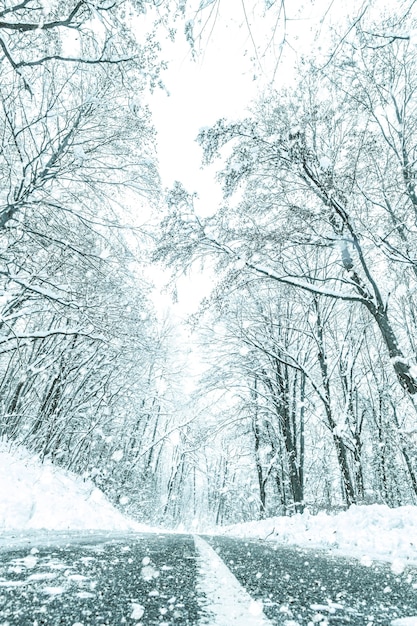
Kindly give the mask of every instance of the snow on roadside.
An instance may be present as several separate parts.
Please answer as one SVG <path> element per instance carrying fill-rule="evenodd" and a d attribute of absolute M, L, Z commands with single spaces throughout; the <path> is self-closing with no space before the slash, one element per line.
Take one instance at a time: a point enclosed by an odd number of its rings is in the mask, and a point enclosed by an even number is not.
<path fill-rule="evenodd" d="M 0 531 L 38 529 L 61 530 L 86 530 L 145 531 L 152 530 L 125 517 L 111 505 L 102 492 L 90 481 L 84 481 L 75 474 L 52 465 L 49 461 L 40 462 L 40 460 L 23 448 L 3 441 L 0 445 Z"/>
<path fill-rule="evenodd" d="M 352 506 L 346 511 L 333 515 L 322 512 L 312 516 L 308 511 L 289 517 L 275 517 L 260 521 L 234 525 L 218 529 L 216 533 L 245 538 L 258 538 L 283 544 L 294 544 L 299 546 L 329 549 L 360 559 L 364 565 L 370 565 L 373 560 L 385 560 L 391 562 L 391 567 L 394 573 L 401 573 L 407 564 L 417 565 L 417 506 L 404 506 L 392 509 L 385 505 Z"/>

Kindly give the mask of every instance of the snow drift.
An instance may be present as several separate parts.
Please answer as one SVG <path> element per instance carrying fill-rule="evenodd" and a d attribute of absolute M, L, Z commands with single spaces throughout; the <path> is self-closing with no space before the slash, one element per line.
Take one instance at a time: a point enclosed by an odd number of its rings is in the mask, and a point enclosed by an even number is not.
<path fill-rule="evenodd" d="M 371 564 L 373 559 L 390 561 L 394 569 L 398 571 L 404 569 L 405 564 L 417 565 L 417 506 L 404 506 L 392 509 L 385 505 L 375 505 L 352 506 L 346 511 L 333 515 L 322 512 L 312 516 L 308 511 L 289 517 L 274 517 L 263 521 L 251 522 L 225 527 L 222 533 L 243 538 L 256 538 L 275 541 L 279 543 L 334 550 L 361 559 L 364 564 Z"/>
<path fill-rule="evenodd" d="M 93 530 L 142 531 L 150 529 L 127 518 L 114 508 L 99 489 L 90 481 L 84 481 L 73 473 L 54 466 L 48 460 L 41 463 L 39 459 L 24 449 L 3 441 L 0 446 L 0 530 L 4 531 L 17 529 L 82 530 Z"/>

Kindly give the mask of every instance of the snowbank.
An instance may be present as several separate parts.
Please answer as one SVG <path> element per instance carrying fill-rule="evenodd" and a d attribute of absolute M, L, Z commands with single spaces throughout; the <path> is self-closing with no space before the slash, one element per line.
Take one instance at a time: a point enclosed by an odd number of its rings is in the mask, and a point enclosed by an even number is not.
<path fill-rule="evenodd" d="M 92 530 L 149 532 L 155 530 L 125 517 L 109 503 L 102 492 L 90 481 L 85 482 L 75 474 L 56 467 L 46 460 L 42 465 L 37 458 L 22 448 L 17 448 L 0 441 L 0 531 L 50 530 L 63 531 L 71 530 L 82 531 Z M 402 572 L 406 564 L 417 565 L 417 506 L 405 506 L 393 509 L 383 505 L 365 506 L 353 506 L 347 511 L 334 515 L 323 513 L 312 515 L 308 512 L 290 517 L 278 517 L 225 527 L 214 532 L 245 538 L 255 538 L 287 544 L 330 550 L 360 558 L 365 565 L 376 559 L 390 560 L 394 571 Z"/>
<path fill-rule="evenodd" d="M 364 564 L 371 564 L 373 559 L 390 561 L 394 571 L 402 572 L 406 564 L 417 565 L 417 506 L 407 506 L 391 509 L 385 505 L 370 505 L 366 506 L 353 506 L 348 510 L 335 515 L 330 515 L 322 512 L 314 516 L 307 512 L 289 517 L 276 517 L 261 521 L 235 525 L 222 528 L 220 533 L 245 538 L 257 538 L 278 542 L 282 544 L 294 544 L 299 546 L 329 549 L 361 559 Z"/>
<path fill-rule="evenodd" d="M 8 443 L 0 442 L 0 531 L 36 529 L 63 530 L 85 530 L 146 531 L 150 529 L 125 517 L 109 503 L 102 492 L 89 481 L 84 482 L 81 478 L 74 474 L 56 467 L 46 460 L 42 465 L 39 460 L 23 448 L 17 448 Z"/>

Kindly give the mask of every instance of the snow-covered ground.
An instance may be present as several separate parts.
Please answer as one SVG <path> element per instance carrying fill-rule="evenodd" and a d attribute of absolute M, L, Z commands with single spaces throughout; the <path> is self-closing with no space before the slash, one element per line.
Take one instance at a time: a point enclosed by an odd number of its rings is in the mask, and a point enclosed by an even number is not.
<path fill-rule="evenodd" d="M 46 460 L 43 464 L 32 454 L 3 440 L 0 444 L 0 533 L 10 536 L 10 532 L 31 530 L 78 531 L 100 530 L 107 531 L 135 531 L 144 532 L 156 530 L 125 517 L 109 503 L 102 492 L 89 481 L 84 481 L 73 473 L 60 469 Z M 359 558 L 365 564 L 370 564 L 374 560 L 388 560 L 394 572 L 401 573 L 407 564 L 417 565 L 417 506 L 407 506 L 391 509 L 384 505 L 353 506 L 347 511 L 334 515 L 323 513 L 312 515 L 308 512 L 290 517 L 276 517 L 261 521 L 240 524 L 213 530 L 213 534 L 224 534 L 245 538 L 254 538 L 281 543 L 330 550 Z"/>
<path fill-rule="evenodd" d="M 299 546 L 330 550 L 358 558 L 367 566 L 374 560 L 390 561 L 393 572 L 401 573 L 407 564 L 417 565 L 417 506 L 405 506 L 393 509 L 385 505 L 353 506 L 347 511 L 332 515 L 322 512 L 312 516 L 308 511 L 291 517 L 276 517 L 261 521 L 239 524 L 222 528 L 221 534 L 245 538 L 254 538 L 286 544 L 294 544 Z"/>
<path fill-rule="evenodd" d="M 125 517 L 108 502 L 102 492 L 89 481 L 84 481 L 73 473 L 55 467 L 49 462 L 42 463 L 30 453 L 5 442 L 0 442 L 0 548 L 14 543 L 29 542 L 36 536 L 37 543 L 42 539 L 60 542 L 68 531 L 77 531 L 82 535 L 91 531 L 118 532 L 135 531 L 144 532 L 157 530 L 137 523 Z M 417 565 L 417 507 L 409 506 L 391 509 L 384 505 L 352 506 L 348 511 L 334 515 L 305 513 L 288 518 L 279 517 L 217 529 L 216 533 L 245 538 L 259 538 L 263 540 L 329 550 L 358 557 L 365 566 L 376 560 L 389 560 L 393 573 L 402 574 L 407 564 Z M 208 544 L 196 536 L 196 547 L 199 554 L 200 572 L 199 584 L 203 589 L 216 626 L 244 622 L 259 626 L 266 626 L 270 623 L 264 615 L 261 607 L 249 597 Z M 392 626 L 417 626 L 417 616 L 392 621 Z M 139 617 L 139 608 L 135 616 Z"/>
<path fill-rule="evenodd" d="M 0 445 L 0 531 L 21 531 L 46 529 L 59 531 L 76 530 L 146 531 L 151 529 L 125 517 L 111 505 L 102 492 L 90 481 L 84 481 L 73 473 L 59 468 L 46 461 L 42 464 L 35 456 L 24 449 L 3 441 Z"/>

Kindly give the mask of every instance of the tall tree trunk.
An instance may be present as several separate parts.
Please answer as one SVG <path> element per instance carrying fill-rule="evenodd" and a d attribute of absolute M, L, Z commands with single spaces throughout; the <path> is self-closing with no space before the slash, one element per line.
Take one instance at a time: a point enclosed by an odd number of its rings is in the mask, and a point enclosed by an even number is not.
<path fill-rule="evenodd" d="M 333 415 L 330 399 L 331 395 L 327 361 L 324 343 L 323 329 L 320 310 L 316 297 L 314 303 L 317 322 L 316 330 L 317 334 L 318 359 L 324 392 L 322 399 L 324 406 L 327 423 L 327 425 L 331 432 L 336 451 L 337 458 L 341 474 L 345 501 L 348 506 L 357 502 L 356 496 L 348 462 L 348 453 L 342 437 L 337 433 L 337 424 Z"/>
<path fill-rule="evenodd" d="M 289 397 L 289 373 L 287 364 L 282 364 L 278 358 L 272 358 L 275 379 L 273 382 L 268 374 L 264 370 L 265 383 L 270 392 L 273 405 L 278 418 L 278 422 L 281 430 L 286 452 L 289 475 L 290 486 L 293 502 L 295 512 L 302 512 L 304 507 L 303 502 L 304 496 L 302 483 L 300 479 L 300 468 L 296 437 L 292 430 L 292 419 L 290 402 Z"/>
<path fill-rule="evenodd" d="M 266 513 L 266 480 L 264 479 L 264 475 L 261 458 L 260 457 L 260 432 L 258 420 L 258 416 L 256 414 L 253 419 L 254 444 L 255 454 L 255 462 L 258 481 L 259 489 L 259 519 L 265 519 Z"/>

